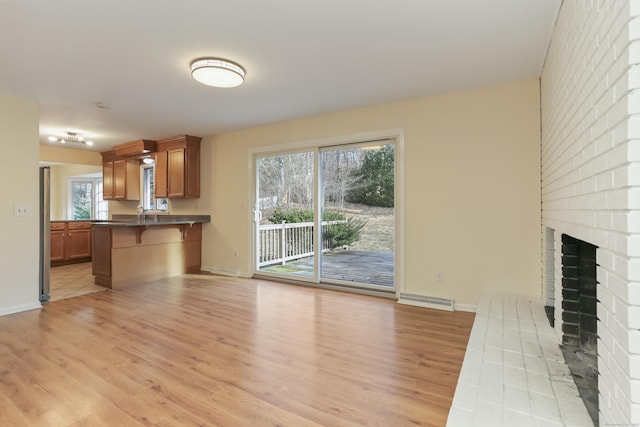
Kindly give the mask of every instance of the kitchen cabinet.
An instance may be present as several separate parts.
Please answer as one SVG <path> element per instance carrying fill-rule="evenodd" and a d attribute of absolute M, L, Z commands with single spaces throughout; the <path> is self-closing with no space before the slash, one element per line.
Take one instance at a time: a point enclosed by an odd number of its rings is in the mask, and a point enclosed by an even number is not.
<path fill-rule="evenodd" d="M 156 146 L 157 151 L 155 155 L 156 163 L 154 170 L 155 198 L 165 197 L 170 198 L 200 198 L 200 146 L 201 138 L 188 135 L 181 135 L 157 141 Z"/>
<path fill-rule="evenodd" d="M 91 226 L 90 222 L 69 222 L 67 225 L 67 258 L 70 260 L 74 259 L 91 257 Z"/>
<path fill-rule="evenodd" d="M 114 200 L 140 200 L 140 162 L 136 160 L 121 159 L 114 161 L 113 182 L 114 180 Z"/>
<path fill-rule="evenodd" d="M 114 171 L 113 160 L 108 161 L 103 161 L 103 200 L 112 200 L 114 197 L 114 190 L 113 175 Z"/>
<path fill-rule="evenodd" d="M 57 261 L 65 261 L 65 249 L 66 227 L 66 222 L 52 222 L 50 225 L 50 259 L 52 262 Z"/>
<path fill-rule="evenodd" d="M 51 262 L 57 264 L 70 263 L 76 261 L 88 261 L 91 257 L 91 223 L 88 221 L 58 221 L 50 223 L 50 258 Z"/>
<path fill-rule="evenodd" d="M 154 194 L 155 198 L 167 198 L 168 193 L 167 180 L 167 172 L 168 168 L 167 164 L 168 152 L 163 150 L 162 152 L 156 152 L 154 155 Z"/>
<path fill-rule="evenodd" d="M 114 150 L 101 153 L 103 157 L 103 200 L 140 200 L 140 162 L 136 159 L 129 159 L 117 158 Z"/>

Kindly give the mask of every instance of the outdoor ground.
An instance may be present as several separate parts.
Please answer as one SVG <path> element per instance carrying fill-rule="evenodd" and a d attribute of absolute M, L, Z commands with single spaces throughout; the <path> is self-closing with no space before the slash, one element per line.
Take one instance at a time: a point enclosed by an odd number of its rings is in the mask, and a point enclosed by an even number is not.
<path fill-rule="evenodd" d="M 367 224 L 362 230 L 360 240 L 348 249 L 381 252 L 394 252 L 394 208 L 374 207 L 358 204 L 346 203 L 343 208 L 340 208 L 326 204 L 325 209 L 337 210 L 344 213 L 348 216 L 353 216 L 367 220 Z"/>

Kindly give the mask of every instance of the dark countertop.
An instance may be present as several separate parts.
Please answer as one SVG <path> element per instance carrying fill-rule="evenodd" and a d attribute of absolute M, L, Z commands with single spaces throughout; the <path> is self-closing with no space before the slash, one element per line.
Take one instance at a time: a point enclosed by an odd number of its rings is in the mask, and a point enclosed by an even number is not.
<path fill-rule="evenodd" d="M 146 220 L 140 220 L 137 215 L 113 215 L 112 220 L 106 221 L 92 221 L 92 226 L 111 226 L 124 227 L 147 226 L 178 225 L 200 223 L 210 223 L 210 215 L 170 215 L 160 214 L 156 216 L 155 214 L 146 214 Z"/>

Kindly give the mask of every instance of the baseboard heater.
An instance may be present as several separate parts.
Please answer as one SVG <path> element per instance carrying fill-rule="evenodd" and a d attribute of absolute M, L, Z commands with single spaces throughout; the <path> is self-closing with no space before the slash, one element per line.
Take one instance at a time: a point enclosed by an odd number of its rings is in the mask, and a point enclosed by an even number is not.
<path fill-rule="evenodd" d="M 454 302 L 452 298 L 446 298 L 414 294 L 400 293 L 398 303 L 437 309 L 449 311 L 454 311 Z"/>

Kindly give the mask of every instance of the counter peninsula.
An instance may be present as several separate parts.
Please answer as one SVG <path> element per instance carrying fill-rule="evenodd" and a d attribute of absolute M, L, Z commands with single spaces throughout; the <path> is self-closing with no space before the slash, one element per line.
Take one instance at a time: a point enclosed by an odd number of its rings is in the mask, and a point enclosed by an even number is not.
<path fill-rule="evenodd" d="M 95 277 L 95 284 L 113 289 L 117 289 L 135 284 L 188 273 L 200 272 L 201 261 L 202 223 L 210 223 L 210 215 L 147 215 L 139 218 L 135 215 L 114 215 L 111 221 L 100 221 L 92 223 L 92 272 Z"/>

